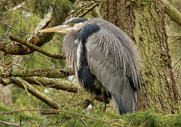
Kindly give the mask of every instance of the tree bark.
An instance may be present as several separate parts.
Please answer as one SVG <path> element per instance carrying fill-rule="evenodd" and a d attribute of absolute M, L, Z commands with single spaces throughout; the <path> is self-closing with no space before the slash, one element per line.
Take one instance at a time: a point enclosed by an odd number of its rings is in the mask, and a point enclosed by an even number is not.
<path fill-rule="evenodd" d="M 140 54 L 143 60 L 144 70 L 143 74 L 142 91 L 139 92 L 138 97 L 138 110 L 144 110 L 150 108 L 154 108 L 158 111 L 165 111 L 174 113 L 177 109 L 178 99 L 178 94 L 173 76 L 171 60 L 168 47 L 166 31 L 165 32 L 164 13 L 164 8 L 162 4 L 158 0 L 148 1 L 147 2 L 141 1 L 141 2 L 125 0 L 103 0 L 101 8 L 101 13 L 103 18 L 111 22 L 120 28 L 129 35 L 136 44 Z"/>
<path fill-rule="evenodd" d="M 11 90 L 11 86 L 3 86 L 1 83 L 0 86 L 0 102 L 4 103 L 5 105 L 11 107 L 12 105 L 12 99 Z"/>

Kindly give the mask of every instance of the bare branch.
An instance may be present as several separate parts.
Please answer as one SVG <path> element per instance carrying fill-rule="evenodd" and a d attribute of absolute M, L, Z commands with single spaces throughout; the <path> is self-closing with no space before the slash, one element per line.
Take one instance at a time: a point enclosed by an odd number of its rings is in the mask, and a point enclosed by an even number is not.
<path fill-rule="evenodd" d="M 15 7 L 9 10 L 10 11 L 14 11 L 22 7 L 25 3 L 24 1 L 23 3 L 22 3 Z"/>
<path fill-rule="evenodd" d="M 82 11 L 88 7 L 89 7 L 95 3 L 96 2 L 91 2 L 89 3 L 84 4 L 79 7 L 76 7 L 79 9 L 77 13 L 75 15 L 76 18 Z"/>
<path fill-rule="evenodd" d="M 0 49 L 0 50 L 7 54 L 18 55 L 28 54 L 32 52 L 27 52 L 27 49 L 29 49 L 25 46 L 18 44 L 9 43 L 1 41 L 0 42 L 0 46 L 1 44 Z"/>
<path fill-rule="evenodd" d="M 23 79 L 27 81 L 31 84 L 40 85 L 40 84 L 46 87 L 49 87 L 58 89 L 63 90 L 69 92 L 77 93 L 80 88 L 76 87 L 78 86 L 66 80 L 59 79 L 55 80 L 56 79 L 51 79 L 43 77 L 39 78 L 41 77 L 27 77 Z M 93 98 L 99 101 L 103 102 L 103 97 L 101 96 L 96 96 Z M 110 101 L 108 98 L 107 103 L 111 102 Z"/>
<path fill-rule="evenodd" d="M 52 54 L 44 50 L 33 44 L 27 42 L 21 39 L 11 35 L 9 35 L 9 38 L 14 41 L 18 42 L 28 47 L 32 48 L 32 49 L 41 53 L 50 57 L 60 59 L 65 59 L 65 56 L 64 55 L 56 54 Z M 18 54 L 21 55 L 25 55 L 23 54 Z"/>
<path fill-rule="evenodd" d="M 72 75 L 72 71 L 71 73 L 70 70 L 66 69 L 62 70 L 64 69 L 59 70 L 57 69 L 27 69 L 25 70 L 17 70 L 12 72 L 11 75 L 11 76 L 18 77 L 26 77 L 37 76 L 41 76 L 49 78 L 64 78 L 70 75 Z"/>
<path fill-rule="evenodd" d="M 97 6 L 100 4 L 98 3 L 95 4 L 95 5 L 90 8 L 85 12 L 83 14 L 79 15 L 79 17 L 83 17 L 84 16 L 92 10 Z"/>
<path fill-rule="evenodd" d="M 63 90 L 69 92 L 77 93 L 79 88 L 78 87 L 78 86 L 66 80 L 60 79 L 52 79 L 44 77 L 24 77 L 26 78 L 22 78 L 27 81 L 30 86 L 32 86 L 29 84 L 42 85 L 45 87 L 49 87 L 54 88 L 59 90 Z M 4 86 L 7 85 L 12 84 L 12 82 L 11 78 L 4 78 L 0 81 Z M 93 98 L 99 101 L 103 102 L 103 97 L 101 96 L 96 96 Z M 111 102 L 110 101 L 108 98 L 107 103 Z M 36 89 L 35 87 L 34 89 Z M 20 86 L 21 88 L 21 85 Z"/>
<path fill-rule="evenodd" d="M 20 31 L 24 34 L 29 34 L 21 30 L 17 29 L 14 28 L 7 23 L 5 23 L 1 21 L 0 24 L 4 24 L 3 25 L 8 27 L 12 29 L 14 31 Z"/>
<path fill-rule="evenodd" d="M 2 85 L 4 86 L 12 84 L 12 80 L 9 78 L 1 78 L 0 76 L 0 83 L 4 84 Z"/>
<path fill-rule="evenodd" d="M 0 50 L 6 53 L 6 54 L 21 55 L 29 54 L 35 51 L 33 47 L 29 48 L 29 47 L 18 44 L 15 44 L 4 42 L 0 40 Z M 64 20 L 57 21 L 58 19 L 54 16 L 53 18 L 52 13 L 52 9 L 51 7 L 48 11 L 48 13 L 43 17 L 45 18 L 41 20 L 39 24 L 35 30 L 36 31 L 40 30 L 39 29 L 47 27 L 47 26 L 52 27 L 63 23 Z M 28 37 L 28 42 L 37 46 L 40 47 L 44 44 L 50 41 L 52 38 L 54 34 L 52 33 L 48 33 L 40 36 L 40 34 L 37 34 L 29 38 Z M 57 58 L 59 59 L 66 58 L 62 55 L 58 55 L 54 54 L 46 53 L 43 51 L 46 54 L 51 56 L 49 57 Z M 19 41 L 21 40 L 21 42 L 25 42 L 24 40 L 19 39 Z M 64 15 L 68 15 L 68 12 L 66 12 L 67 14 L 64 13 Z M 16 41 L 17 41 L 17 39 L 13 39 Z M 68 9 L 70 9 L 69 7 Z M 36 47 L 35 49 L 37 49 Z"/>
<path fill-rule="evenodd" d="M 181 56 L 178 61 L 173 65 L 172 69 L 174 69 L 179 62 L 181 61 Z"/>
<path fill-rule="evenodd" d="M 63 90 L 68 92 L 72 92 L 74 93 L 78 92 L 78 90 L 77 85 L 75 85 L 72 83 L 68 81 L 61 79 L 51 79 L 44 77 L 27 77 L 23 79 L 25 80 L 31 84 L 39 85 L 43 85 L 45 87 L 49 87 L 58 89 Z"/>
<path fill-rule="evenodd" d="M 26 81 L 18 77 L 11 77 L 12 82 L 22 88 L 25 89 L 33 95 L 44 102 L 51 107 L 55 109 L 59 109 L 60 105 L 53 101 L 52 100 L 52 99 L 47 96 L 39 91 L 31 85 Z"/>
<path fill-rule="evenodd" d="M 1 123 L 5 125 L 10 126 L 20 127 L 20 126 L 12 123 L 1 121 L 0 122 Z"/>
<path fill-rule="evenodd" d="M 161 0 L 161 2 L 162 2 L 164 6 L 164 10 L 165 12 L 170 18 L 172 20 L 180 26 L 181 26 L 181 13 L 173 6 L 166 0 Z"/>

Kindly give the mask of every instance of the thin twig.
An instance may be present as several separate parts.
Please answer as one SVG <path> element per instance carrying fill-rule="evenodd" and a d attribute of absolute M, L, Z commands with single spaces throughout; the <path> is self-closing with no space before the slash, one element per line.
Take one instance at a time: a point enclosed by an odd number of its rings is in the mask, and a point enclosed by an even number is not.
<path fill-rule="evenodd" d="M 61 69 L 63 67 L 59 67 L 55 65 L 50 62 L 49 62 L 46 60 L 42 58 L 44 57 L 40 56 L 39 56 L 35 54 L 34 56 L 39 59 L 52 66 L 58 68 L 56 69 Z"/>
<path fill-rule="evenodd" d="M 85 8 L 89 7 L 95 3 L 94 1 L 93 3 L 84 4 L 87 5 L 85 7 L 81 7 L 81 8 L 75 15 L 76 18 L 79 14 L 80 12 L 81 14 L 81 10 L 82 12 Z M 78 8 L 80 8 L 79 6 Z"/>
<path fill-rule="evenodd" d="M 98 3 L 96 4 L 88 10 L 79 16 L 79 17 L 83 17 L 84 16 L 92 10 L 97 6 L 100 4 Z"/>
<path fill-rule="evenodd" d="M 10 25 L 3 22 L 0 22 L 0 24 L 3 24 L 5 26 L 10 27 Z M 15 31 L 21 31 L 19 29 L 16 29 L 11 27 L 12 30 Z M 21 32 L 25 34 L 28 34 L 26 32 L 22 31 Z"/>
<path fill-rule="evenodd" d="M 34 53 L 33 53 L 29 56 L 31 57 L 27 59 L 29 60 L 25 61 L 25 63 L 23 65 L 24 68 L 25 66 L 30 60 L 33 56 Z"/>
<path fill-rule="evenodd" d="M 24 1 L 23 3 L 22 3 L 15 7 L 9 10 L 10 11 L 14 11 L 22 7 L 25 3 Z"/>
<path fill-rule="evenodd" d="M 174 65 L 172 68 L 173 70 L 175 68 L 177 64 L 181 61 L 181 58 L 179 58 L 179 59 Z"/>
<path fill-rule="evenodd" d="M 20 126 L 12 123 L 1 121 L 0 122 L 0 123 L 4 124 L 8 126 L 11 126 L 20 127 Z"/>
<path fill-rule="evenodd" d="M 181 36 L 177 36 L 176 39 L 174 39 L 171 43 L 170 41 L 169 46 L 173 43 L 180 39 L 181 37 Z"/>
<path fill-rule="evenodd" d="M 5 34 L 6 36 L 8 34 L 9 30 L 12 26 L 14 24 L 14 20 L 12 20 L 10 25 L 9 25 L 7 30 Z"/>
<path fill-rule="evenodd" d="M 175 78 L 180 79 L 181 79 L 181 77 L 174 76 Z"/>
<path fill-rule="evenodd" d="M 79 117 L 79 118 L 83 123 L 87 125 L 87 124 L 84 120 L 83 118 Z"/>

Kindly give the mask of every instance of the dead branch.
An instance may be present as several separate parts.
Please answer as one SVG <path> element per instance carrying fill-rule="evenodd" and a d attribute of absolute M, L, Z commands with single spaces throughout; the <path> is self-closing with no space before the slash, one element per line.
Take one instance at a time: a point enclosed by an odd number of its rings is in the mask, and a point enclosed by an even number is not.
<path fill-rule="evenodd" d="M 161 2 L 162 2 L 164 6 L 164 10 L 165 12 L 170 18 L 172 20 L 180 26 L 181 26 L 181 13 L 173 6 L 166 0 L 161 0 Z"/>
<path fill-rule="evenodd" d="M 76 17 L 83 17 L 84 16 L 91 11 L 93 11 L 93 9 L 99 5 L 101 1 L 98 1 L 94 0 L 92 1 L 85 1 L 81 2 L 77 5 L 76 9 L 69 13 L 68 16 L 70 16 L 73 17 L 71 16 Z"/>
<path fill-rule="evenodd" d="M 27 77 L 23 79 L 27 81 L 31 84 L 40 85 L 42 85 L 46 87 L 57 88 L 55 89 L 63 90 L 69 92 L 77 93 L 79 88 L 78 87 L 78 86 L 66 80 L 59 79 L 55 80 L 56 79 L 49 79 L 44 77 L 38 78 L 40 77 Z M 103 98 L 100 94 L 99 96 L 95 96 L 94 99 L 99 101 L 103 102 Z M 108 99 L 107 102 L 108 104 L 110 101 L 110 99 Z"/>
<path fill-rule="evenodd" d="M 78 90 L 77 85 L 75 85 L 72 83 L 66 80 L 60 79 L 52 79 L 44 77 L 25 77 L 24 80 L 26 80 L 28 83 L 38 85 L 43 85 L 45 87 L 49 87 L 58 89 L 63 90 L 68 92 L 72 92 L 74 93 L 78 92 Z"/>
<path fill-rule="evenodd" d="M 0 42 L 1 47 L 0 45 L 0 51 L 2 51 L 7 54 L 18 55 L 22 55 L 29 54 L 32 52 L 27 52 L 27 49 L 29 49 L 25 46 L 18 44 L 9 43 L 1 41 Z"/>
<path fill-rule="evenodd" d="M 27 83 L 31 86 L 30 84 L 39 85 L 46 87 L 54 88 L 58 90 L 63 90 L 69 92 L 77 93 L 79 91 L 77 90 L 83 87 L 78 88 L 78 86 L 66 80 L 60 79 L 52 79 L 44 77 L 25 77 L 23 81 L 26 80 L 25 82 L 29 82 Z M 12 82 L 11 78 L 2 78 L 0 82 L 5 86 L 6 85 L 12 84 Z M 103 97 L 101 96 L 95 96 L 94 99 L 99 101 L 103 102 Z M 108 104 L 110 101 L 110 99 L 108 99 L 107 102 Z M 32 87 L 35 89 L 37 88 Z M 22 86 L 21 84 L 20 87 Z"/>
<path fill-rule="evenodd" d="M 17 85 L 22 88 L 26 90 L 36 97 L 44 102 L 51 107 L 55 109 L 59 109 L 60 105 L 53 101 L 51 101 L 53 100 L 41 92 L 39 91 L 31 85 L 26 81 L 22 79 L 19 77 L 11 77 L 12 83 L 15 83 L 13 84 Z"/>
<path fill-rule="evenodd" d="M 19 55 L 24 55 L 29 54 L 33 52 L 35 51 L 33 49 L 26 46 L 24 46 L 20 44 L 15 44 L 13 43 L 0 41 L 0 50 L 6 53 L 6 54 Z M 35 35 L 28 39 L 30 43 L 34 44 L 40 47 L 41 46 L 45 43 L 51 40 L 53 36 L 53 34 L 46 34 L 40 37 L 40 35 L 38 34 L 36 35 Z M 52 23 L 50 25 L 50 23 L 52 16 L 52 9 L 50 9 L 47 14 L 48 15 L 47 17 L 45 13 L 45 18 L 41 20 L 39 25 L 40 25 L 42 26 L 38 28 L 42 28 L 43 26 L 41 25 L 45 25 L 44 27 L 48 25 L 53 26 L 57 25 Z M 41 21 L 43 20 L 44 22 L 42 23 Z"/>
<path fill-rule="evenodd" d="M 31 84 L 39 85 L 43 85 L 44 87 L 48 87 L 55 88 L 61 90 L 63 90 L 69 92 L 77 93 L 79 88 L 78 87 L 78 86 L 66 80 L 58 79 L 54 80 L 56 79 L 51 79 L 43 77 L 27 77 L 23 79 L 25 80 Z M 93 98 L 99 101 L 103 102 L 103 97 L 101 96 L 96 96 Z M 107 103 L 111 102 L 110 101 L 108 98 Z"/>
<path fill-rule="evenodd" d="M 27 77 L 36 76 L 40 77 L 39 76 L 43 77 L 52 78 L 64 78 L 73 74 L 72 73 L 70 70 L 66 69 L 60 69 L 62 70 L 54 69 L 27 69 L 25 70 L 18 70 L 11 72 L 11 74 L 9 75 L 16 77 Z"/>
<path fill-rule="evenodd" d="M 10 78 L 1 78 L 0 76 L 0 84 L 1 82 L 3 86 L 6 86 L 12 84 L 12 82 Z"/>
<path fill-rule="evenodd" d="M 1 121 L 0 122 L 1 123 L 5 125 L 10 126 L 20 127 L 20 126 L 12 123 Z"/>
<path fill-rule="evenodd" d="M 0 50 L 6 53 L 6 54 L 19 55 L 24 55 L 33 53 L 34 51 L 38 51 L 45 54 L 45 55 L 49 55 L 51 57 L 60 59 L 64 59 L 65 57 L 63 55 L 55 54 L 48 53 L 42 50 L 42 49 L 37 48 L 40 47 L 44 44 L 50 41 L 52 38 L 54 34 L 52 33 L 48 33 L 46 34 L 42 34 L 44 35 L 37 34 L 28 38 L 28 42 L 18 38 L 13 36 L 10 37 L 11 39 L 20 43 L 22 43 L 21 44 L 15 44 L 7 42 L 2 42 L 4 41 L 0 40 Z M 40 30 L 39 29 L 47 27 L 47 26 L 52 27 L 63 23 L 63 20 L 59 21 L 55 21 L 58 20 L 57 18 L 52 16 L 52 9 L 51 7 L 48 11 L 48 13 L 43 17 L 45 18 L 41 20 L 39 24 L 35 30 L 36 31 Z M 23 44 L 27 46 L 20 45 L 23 43 Z M 68 13 L 67 14 L 68 16 Z M 31 45 L 32 44 L 34 45 Z"/>
<path fill-rule="evenodd" d="M 95 5 L 90 8 L 85 12 L 83 14 L 79 15 L 79 17 L 83 17 L 84 16 L 92 10 L 97 6 L 100 4 L 98 3 L 95 4 Z"/>
<path fill-rule="evenodd" d="M 22 2 L 22 3 L 9 10 L 8 11 L 8 12 L 17 10 L 18 9 L 22 7 L 25 3 L 26 2 Z"/>
<path fill-rule="evenodd" d="M 79 7 L 76 7 L 79 9 L 77 13 L 75 14 L 75 18 L 76 17 L 84 10 L 88 7 L 92 6 L 95 2 L 92 2 L 84 4 Z"/>
<path fill-rule="evenodd" d="M 65 59 L 65 56 L 63 55 L 57 54 L 53 54 L 46 51 L 33 44 L 27 42 L 17 37 L 10 35 L 9 34 L 9 38 L 14 41 L 18 42 L 30 48 L 31 48 L 35 51 L 37 51 L 47 56 L 54 58 L 61 59 Z M 24 54 L 19 54 L 22 55 Z"/>

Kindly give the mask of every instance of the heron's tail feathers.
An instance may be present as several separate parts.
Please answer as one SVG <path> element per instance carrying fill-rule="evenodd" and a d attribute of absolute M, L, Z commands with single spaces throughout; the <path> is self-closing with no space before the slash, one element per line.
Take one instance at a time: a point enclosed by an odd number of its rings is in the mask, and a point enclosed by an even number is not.
<path fill-rule="evenodd" d="M 135 89 L 134 90 L 130 84 L 129 83 L 125 90 L 122 91 L 125 93 L 122 93 L 119 95 L 112 94 L 113 104 L 114 107 L 118 113 L 123 114 L 130 113 L 134 113 L 136 111 L 137 101 L 137 93 Z"/>

